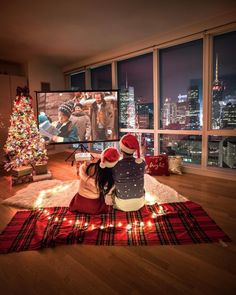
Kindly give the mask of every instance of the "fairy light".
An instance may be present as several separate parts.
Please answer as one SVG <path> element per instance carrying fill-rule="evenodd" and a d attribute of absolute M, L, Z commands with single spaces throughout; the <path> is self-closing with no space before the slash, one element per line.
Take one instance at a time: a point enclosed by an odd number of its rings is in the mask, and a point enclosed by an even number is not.
<path fill-rule="evenodd" d="M 152 222 L 150 221 L 148 221 L 147 224 L 150 228 L 152 226 Z"/>
<path fill-rule="evenodd" d="M 69 220 L 69 223 L 72 224 L 72 220 Z"/>
<path fill-rule="evenodd" d="M 144 226 L 144 222 L 140 222 L 140 226 L 143 227 Z"/>
<path fill-rule="evenodd" d="M 152 218 L 156 218 L 158 216 L 154 211 L 152 214 Z"/>
<path fill-rule="evenodd" d="M 49 216 L 48 219 L 49 220 L 53 217 Z"/>
<path fill-rule="evenodd" d="M 91 226 L 92 231 L 93 230 L 94 230 L 95 227 L 93 223 Z"/>
<path fill-rule="evenodd" d="M 132 225 L 130 224 L 129 223 L 126 227 L 127 230 L 131 230 L 132 229 Z"/>
<path fill-rule="evenodd" d="M 86 223 L 85 221 L 84 226 L 87 227 L 88 225 L 87 221 Z"/>
<path fill-rule="evenodd" d="M 68 219 L 65 217 L 64 216 L 63 221 L 66 221 Z"/>
<path fill-rule="evenodd" d="M 122 223 L 120 221 L 118 224 L 118 227 L 121 227 L 122 225 Z"/>
<path fill-rule="evenodd" d="M 111 228 L 115 226 L 112 224 L 110 224 L 109 227 L 111 227 Z"/>
<path fill-rule="evenodd" d="M 56 223 L 58 221 L 58 217 L 56 217 L 55 219 Z"/>
<path fill-rule="evenodd" d="M 100 227 L 101 231 L 102 230 L 105 228 L 102 224 Z"/>

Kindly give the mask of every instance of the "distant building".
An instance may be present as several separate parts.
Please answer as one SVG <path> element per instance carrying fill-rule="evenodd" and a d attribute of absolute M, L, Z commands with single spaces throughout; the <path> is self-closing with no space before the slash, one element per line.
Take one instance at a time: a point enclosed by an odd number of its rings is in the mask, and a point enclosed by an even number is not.
<path fill-rule="evenodd" d="M 188 117 L 189 117 L 188 121 L 186 125 L 186 129 L 196 130 L 200 129 L 200 111 L 199 92 L 199 88 L 196 84 L 196 86 L 190 86 L 190 89 L 189 87 L 187 95 L 188 105 L 188 111 L 189 109 Z"/>
<path fill-rule="evenodd" d="M 220 128 L 224 129 L 231 128 L 229 129 L 236 128 L 236 104 L 228 103 L 227 105 L 222 108 L 220 124 Z"/>
<path fill-rule="evenodd" d="M 221 104 L 224 100 L 224 95 L 225 87 L 223 84 L 223 82 L 218 79 L 218 57 L 216 54 L 215 78 L 215 79 L 213 83 L 212 94 L 212 128 L 215 129 L 219 129 L 220 127 L 221 108 Z"/>
<path fill-rule="evenodd" d="M 163 129 L 168 128 L 169 125 L 176 123 L 177 111 L 177 104 L 172 102 L 171 101 L 169 98 L 166 98 L 164 104 L 163 103 L 162 118 L 162 127 L 165 128 Z"/>
<path fill-rule="evenodd" d="M 138 103 L 137 106 L 137 111 L 138 125 L 140 129 L 146 129 L 153 128 L 153 104 L 151 103 Z"/>
<path fill-rule="evenodd" d="M 125 87 L 121 89 L 120 94 L 120 127 L 123 128 L 129 128 L 134 124 L 135 120 L 135 110 L 134 91 L 134 87 L 130 86 L 127 85 L 127 82 Z M 128 112 L 132 111 L 131 112 L 131 113 Z M 130 127 L 127 126 L 129 125 Z"/>

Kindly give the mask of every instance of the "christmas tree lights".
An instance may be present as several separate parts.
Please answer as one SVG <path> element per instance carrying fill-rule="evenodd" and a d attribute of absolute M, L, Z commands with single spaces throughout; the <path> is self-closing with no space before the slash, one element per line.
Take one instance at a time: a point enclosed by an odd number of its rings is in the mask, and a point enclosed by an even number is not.
<path fill-rule="evenodd" d="M 8 137 L 6 143 L 4 147 L 6 153 L 9 159 L 9 163 L 7 163 L 6 167 L 7 171 L 13 168 L 17 168 L 22 166 L 42 164 L 46 164 L 47 160 L 47 151 L 45 147 L 45 143 L 44 139 L 40 135 L 34 115 L 32 105 L 32 99 L 27 90 L 27 88 L 22 89 L 18 87 L 17 90 L 18 93 L 14 102 L 13 110 L 10 121 L 10 126 L 8 132 Z"/>

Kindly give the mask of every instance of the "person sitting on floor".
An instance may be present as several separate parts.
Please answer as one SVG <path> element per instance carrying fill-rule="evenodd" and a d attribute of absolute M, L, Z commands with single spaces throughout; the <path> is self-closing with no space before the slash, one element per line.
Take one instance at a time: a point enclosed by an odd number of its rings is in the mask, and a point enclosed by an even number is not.
<path fill-rule="evenodd" d="M 123 159 L 118 162 L 116 166 L 112 169 L 112 173 L 114 181 L 115 187 L 113 198 L 113 204 L 114 208 L 119 209 L 123 211 L 135 211 L 140 209 L 145 203 L 144 178 L 145 167 L 145 163 L 140 157 L 140 149 L 138 141 L 136 137 L 130 134 L 126 134 L 121 138 L 120 143 L 120 148 L 123 155 Z M 133 155 L 136 150 L 137 152 L 137 160 Z"/>
<path fill-rule="evenodd" d="M 69 206 L 69 211 L 76 211 L 84 213 L 96 214 L 107 213 L 108 207 L 105 202 L 104 197 L 111 192 L 114 183 L 111 170 L 117 163 L 120 156 L 118 150 L 114 148 L 110 147 L 102 151 L 101 158 L 95 163 L 91 163 L 88 165 L 85 163 L 80 166 L 79 172 L 80 180 L 78 192 L 73 198 Z"/>

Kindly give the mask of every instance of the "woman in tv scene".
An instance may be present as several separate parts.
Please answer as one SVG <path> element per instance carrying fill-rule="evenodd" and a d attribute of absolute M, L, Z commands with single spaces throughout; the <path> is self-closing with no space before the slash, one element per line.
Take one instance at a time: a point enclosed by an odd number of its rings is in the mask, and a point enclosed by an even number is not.
<path fill-rule="evenodd" d="M 111 194 L 113 187 L 114 182 L 112 176 L 111 168 L 115 166 L 118 161 L 120 156 L 118 150 L 111 147 L 106 149 L 102 152 L 101 157 L 96 163 L 92 163 L 88 164 L 85 163 L 81 165 L 79 170 L 80 182 L 77 194 L 73 198 L 69 206 L 69 211 L 76 211 L 84 213 L 95 214 L 107 213 L 108 207 L 105 202 L 105 197 Z"/>
<path fill-rule="evenodd" d="M 51 139 L 54 142 L 74 142 L 79 141 L 78 132 L 77 128 L 76 127 L 72 122 L 70 119 L 70 117 L 74 109 L 74 106 L 72 101 L 68 101 L 67 103 L 61 105 L 58 109 L 58 121 L 52 123 L 52 125 L 58 129 L 58 133 L 57 135 L 53 135 Z"/>

